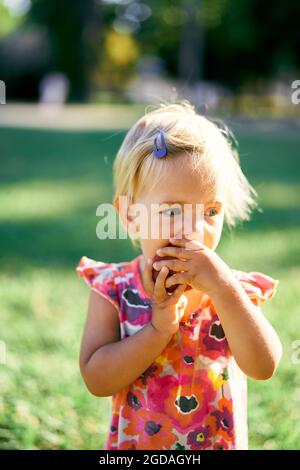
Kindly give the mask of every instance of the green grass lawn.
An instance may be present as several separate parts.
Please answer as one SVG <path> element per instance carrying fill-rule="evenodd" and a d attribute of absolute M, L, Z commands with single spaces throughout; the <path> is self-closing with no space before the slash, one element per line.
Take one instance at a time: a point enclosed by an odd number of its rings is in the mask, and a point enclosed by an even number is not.
<path fill-rule="evenodd" d="M 6 364 L 0 365 L 0 447 L 20 449 L 100 449 L 104 443 L 109 417 L 109 398 L 97 398 L 89 394 L 80 376 L 78 365 L 79 346 L 87 308 L 88 286 L 76 276 L 75 268 L 82 254 L 98 260 L 118 262 L 131 259 L 138 254 L 127 240 L 101 241 L 96 238 L 96 206 L 102 202 L 110 202 L 112 194 L 112 161 L 126 132 L 105 131 L 81 132 L 0 128 L 0 203 L 1 265 L 0 292 L 1 326 L 0 340 L 6 343 Z M 299 295 L 300 277 L 300 212 L 299 189 L 300 165 L 299 152 L 300 136 L 274 132 L 253 134 L 237 133 L 240 145 L 242 167 L 259 194 L 262 212 L 255 212 L 251 221 L 244 224 L 231 233 L 225 229 L 217 252 L 233 268 L 249 271 L 262 271 L 280 280 L 277 295 L 263 306 L 264 312 L 278 332 L 283 344 L 283 358 L 275 376 L 267 381 L 256 381 L 249 379 L 249 449 L 300 449 L 300 364 L 292 365 L 292 342 L 300 337 Z"/>

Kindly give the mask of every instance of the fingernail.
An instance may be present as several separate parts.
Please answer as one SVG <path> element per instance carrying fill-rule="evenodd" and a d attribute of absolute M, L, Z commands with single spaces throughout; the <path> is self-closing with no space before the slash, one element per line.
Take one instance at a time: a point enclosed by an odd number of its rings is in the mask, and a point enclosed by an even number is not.
<path fill-rule="evenodd" d="M 160 255 L 162 254 L 162 250 L 160 249 L 159 249 L 155 252 Z"/>
<path fill-rule="evenodd" d="M 152 259 L 150 258 L 149 257 L 147 261 L 149 265 L 150 264 L 152 263 Z"/>

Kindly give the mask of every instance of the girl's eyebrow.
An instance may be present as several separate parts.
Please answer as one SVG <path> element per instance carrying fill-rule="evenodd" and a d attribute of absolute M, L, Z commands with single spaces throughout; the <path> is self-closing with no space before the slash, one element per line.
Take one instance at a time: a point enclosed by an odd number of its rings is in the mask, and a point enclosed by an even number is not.
<path fill-rule="evenodd" d="M 211 204 L 216 203 L 223 204 L 224 201 L 221 199 L 214 199 L 206 202 L 207 204 Z"/>

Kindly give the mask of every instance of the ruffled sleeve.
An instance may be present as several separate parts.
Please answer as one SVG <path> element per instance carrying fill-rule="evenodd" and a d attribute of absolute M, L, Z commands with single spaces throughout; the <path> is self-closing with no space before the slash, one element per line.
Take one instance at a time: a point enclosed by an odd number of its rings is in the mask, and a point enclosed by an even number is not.
<path fill-rule="evenodd" d="M 80 260 L 76 268 L 76 271 L 79 277 L 84 279 L 87 283 L 92 289 L 100 294 L 109 301 L 119 310 L 119 301 L 116 287 L 115 283 L 116 269 L 116 265 L 113 263 L 107 263 L 99 261 L 96 261 L 85 256 L 83 256 Z"/>
<path fill-rule="evenodd" d="M 236 270 L 233 270 L 234 274 L 240 282 L 241 286 L 245 289 L 245 291 L 254 304 L 258 306 L 265 302 L 266 300 L 270 299 L 275 295 L 279 281 L 263 273 L 259 272 L 250 272 L 248 273 Z"/>

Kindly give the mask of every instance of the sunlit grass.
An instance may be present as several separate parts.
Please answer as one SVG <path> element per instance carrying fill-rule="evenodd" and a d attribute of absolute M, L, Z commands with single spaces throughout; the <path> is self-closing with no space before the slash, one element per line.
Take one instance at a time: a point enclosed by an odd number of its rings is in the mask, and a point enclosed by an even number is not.
<path fill-rule="evenodd" d="M 40 220 L 49 218 L 67 216 L 71 213 L 84 207 L 88 204 L 92 204 L 97 205 L 97 198 L 100 202 L 110 189 L 109 185 L 99 187 L 95 181 L 90 182 L 77 179 L 78 180 L 64 181 L 30 180 L 22 183 L 18 182 L 13 184 L 3 184 L 0 190 L 0 198 L 1 202 L 0 211 L 0 220 L 13 221 L 19 221 Z"/>

